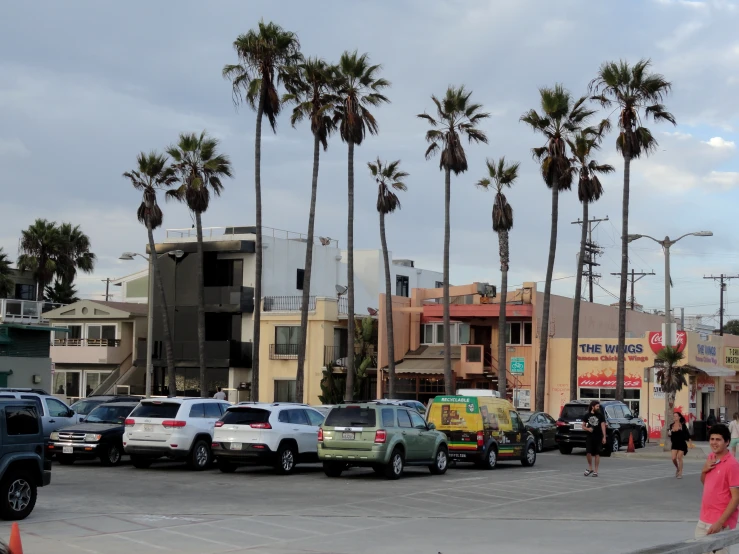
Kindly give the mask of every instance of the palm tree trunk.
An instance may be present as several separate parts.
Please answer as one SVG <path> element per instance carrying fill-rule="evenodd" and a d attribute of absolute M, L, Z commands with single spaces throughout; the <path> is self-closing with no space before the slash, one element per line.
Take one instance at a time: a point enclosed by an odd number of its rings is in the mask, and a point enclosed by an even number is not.
<path fill-rule="evenodd" d="M 176 379 L 171 332 L 167 301 L 159 267 L 159 260 L 156 254 L 155 242 L 150 224 L 147 222 L 147 230 L 151 257 L 154 275 L 149 277 L 149 279 L 154 279 L 158 289 L 163 314 L 162 318 L 164 345 L 167 364 L 168 384 L 168 389 L 169 396 L 176 396 Z M 154 298 L 150 298 L 147 302 L 153 302 Z M 153 340 L 153 337 L 148 337 L 147 340 Z"/>
<path fill-rule="evenodd" d="M 625 360 L 626 309 L 627 282 L 628 262 L 628 223 L 629 201 L 630 169 L 631 157 L 624 154 L 624 179 L 622 213 L 622 232 L 621 273 L 619 301 L 618 346 L 616 376 L 616 400 L 623 400 L 624 396 Z"/>
<path fill-rule="evenodd" d="M 444 338 L 444 377 L 445 393 L 451 396 L 454 392 L 451 362 L 450 325 L 450 316 L 449 275 L 449 258 L 450 236 L 450 191 L 451 171 L 449 167 L 445 167 L 445 208 L 443 262 L 443 328 Z"/>
<path fill-rule="evenodd" d="M 261 191 L 261 130 L 267 84 L 263 79 L 258 104 L 256 121 L 255 144 L 255 208 L 256 212 L 255 249 L 254 311 L 253 324 L 251 400 L 260 401 L 259 392 L 260 327 L 261 322 L 262 280 L 262 257 L 263 253 L 262 242 L 262 214 Z"/>
<path fill-rule="evenodd" d="M 350 401 L 354 399 L 355 363 L 355 332 L 354 309 L 354 253 L 353 249 L 354 207 L 354 143 L 350 140 L 348 144 L 348 220 L 347 243 L 347 302 L 348 306 L 347 323 L 348 330 L 347 335 L 347 358 L 345 399 Z"/>
<path fill-rule="evenodd" d="M 208 394 L 206 378 L 205 332 L 205 315 L 204 292 L 203 244 L 201 214 L 195 211 L 196 224 L 198 265 L 197 272 L 198 281 L 197 298 L 198 305 L 197 311 L 198 352 L 200 369 L 200 389 L 201 397 L 206 398 Z"/>
<path fill-rule="evenodd" d="M 539 338 L 539 360 L 537 370 L 536 405 L 536 411 L 545 411 L 546 366 L 549 332 L 549 318 L 550 308 L 551 286 L 556 250 L 558 215 L 558 181 L 555 180 L 552 187 L 552 211 L 549 255 L 546 275 L 542 315 L 541 330 Z"/>
<path fill-rule="evenodd" d="M 314 230 L 315 210 L 317 194 L 320 152 L 320 141 L 317 133 L 314 138 L 313 167 L 311 197 L 309 211 L 308 234 L 307 238 L 303 285 L 301 312 L 300 334 L 296 378 L 296 402 L 304 403 L 304 369 L 308 329 L 308 314 L 312 268 L 312 258 L 314 242 Z"/>
<path fill-rule="evenodd" d="M 509 240 L 508 231 L 504 229 L 498 232 L 499 244 L 499 254 L 501 266 L 500 314 L 499 312 L 498 347 L 497 351 L 498 357 L 498 389 L 504 399 L 507 397 L 507 365 L 506 338 L 507 334 L 506 329 L 506 315 L 508 279 L 509 261 Z"/>
<path fill-rule="evenodd" d="M 665 391 L 663 386 L 664 402 L 664 423 L 661 435 L 661 438 L 663 446 L 663 451 L 667 451 L 671 450 L 671 446 L 669 438 L 667 436 L 667 431 L 671 422 L 671 418 L 672 410 L 670 400 L 670 394 Z"/>
<path fill-rule="evenodd" d="M 385 284 L 385 302 L 387 343 L 388 367 L 388 397 L 392 399 L 396 398 L 395 393 L 396 380 L 395 365 L 394 335 L 392 305 L 392 294 L 388 252 L 385 228 L 385 213 L 380 210 L 380 233 L 384 264 Z"/>
<path fill-rule="evenodd" d="M 581 239 L 576 274 L 576 285 L 573 311 L 572 332 L 571 348 L 570 371 L 570 382 L 569 387 L 571 400 L 576 400 L 578 396 L 577 377 L 577 360 L 579 344 L 579 329 L 583 271 L 585 251 L 585 246 L 587 238 L 587 228 L 589 205 L 586 200 L 583 204 L 583 220 L 581 232 Z"/>

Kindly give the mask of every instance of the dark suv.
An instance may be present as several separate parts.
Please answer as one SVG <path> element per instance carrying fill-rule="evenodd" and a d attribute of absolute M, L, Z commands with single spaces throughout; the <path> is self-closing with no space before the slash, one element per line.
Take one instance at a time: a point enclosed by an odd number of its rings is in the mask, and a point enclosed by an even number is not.
<path fill-rule="evenodd" d="M 606 446 L 603 450 L 603 456 L 610 456 L 612 452 L 617 452 L 622 445 L 628 444 L 629 436 L 633 437 L 635 448 L 641 448 L 646 446 L 648 434 L 645 422 L 638 417 L 633 415 L 627 405 L 622 402 L 614 400 L 602 400 L 600 406 L 606 420 Z M 571 454 L 573 447 L 585 447 L 587 434 L 583 429 L 591 400 L 583 399 L 569 402 L 563 407 L 560 416 L 557 421 L 556 442 L 562 454 Z"/>
<path fill-rule="evenodd" d="M 49 485 L 51 478 L 51 460 L 44 460 L 44 437 L 42 424 L 35 401 L 17 399 L 0 400 L 0 517 L 7 520 L 20 520 L 26 518 L 34 508 L 37 496 L 37 487 Z"/>

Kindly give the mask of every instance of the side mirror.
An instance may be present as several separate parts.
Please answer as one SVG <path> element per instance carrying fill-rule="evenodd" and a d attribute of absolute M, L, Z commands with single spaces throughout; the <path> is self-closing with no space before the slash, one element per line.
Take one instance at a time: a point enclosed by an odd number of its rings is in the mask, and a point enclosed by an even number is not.
<path fill-rule="evenodd" d="M 435 424 L 431 422 L 427 423 L 428 430 L 435 430 L 436 428 Z"/>

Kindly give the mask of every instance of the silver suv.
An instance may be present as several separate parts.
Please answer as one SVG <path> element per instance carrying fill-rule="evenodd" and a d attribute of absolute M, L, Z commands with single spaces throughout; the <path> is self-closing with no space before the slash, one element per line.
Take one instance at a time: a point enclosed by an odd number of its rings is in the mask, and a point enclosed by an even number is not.
<path fill-rule="evenodd" d="M 77 424 L 81 418 L 68 406 L 63 402 L 55 397 L 41 392 L 31 392 L 30 388 L 28 392 L 21 389 L 12 389 L 6 388 L 0 390 L 0 400 L 9 400 L 13 399 L 30 400 L 34 402 L 42 423 L 44 438 L 48 440 L 52 432 L 62 428 Z"/>

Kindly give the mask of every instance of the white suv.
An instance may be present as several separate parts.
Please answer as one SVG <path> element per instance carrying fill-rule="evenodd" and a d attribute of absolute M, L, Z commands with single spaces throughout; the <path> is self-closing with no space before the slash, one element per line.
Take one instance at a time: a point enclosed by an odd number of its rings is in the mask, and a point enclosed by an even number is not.
<path fill-rule="evenodd" d="M 125 430 L 123 438 L 123 445 L 126 453 L 130 455 L 132 464 L 137 468 L 148 468 L 155 459 L 164 458 L 187 461 L 190 468 L 197 470 L 206 469 L 212 461 L 211 445 L 214 425 L 231 404 L 221 400 L 204 398 L 173 398 L 143 399 L 125 421 Z"/>
<path fill-rule="evenodd" d="M 248 402 L 229 407 L 223 417 L 216 424 L 212 447 L 220 470 L 225 473 L 234 472 L 238 464 L 272 465 L 279 474 L 288 474 L 293 472 L 297 463 L 307 463 L 318 462 L 317 449 L 318 430 L 325 417 L 322 413 L 304 404 L 284 403 L 264 403 Z"/>

